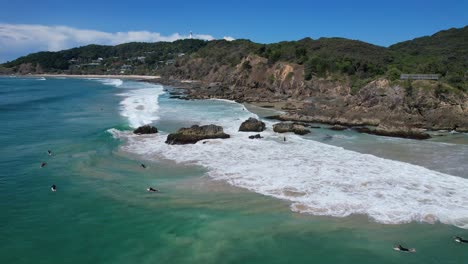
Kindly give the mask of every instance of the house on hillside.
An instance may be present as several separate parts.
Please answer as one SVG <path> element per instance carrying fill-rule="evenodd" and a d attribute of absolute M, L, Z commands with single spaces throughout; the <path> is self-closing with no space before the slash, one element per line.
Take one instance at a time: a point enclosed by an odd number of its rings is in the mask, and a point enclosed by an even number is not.
<path fill-rule="evenodd" d="M 126 73 L 128 71 L 132 70 L 132 65 L 129 65 L 125 64 L 121 66 L 120 71 L 121 74 Z"/>
<path fill-rule="evenodd" d="M 401 80 L 437 80 L 439 79 L 439 75 L 437 74 L 401 74 L 400 77 Z"/>

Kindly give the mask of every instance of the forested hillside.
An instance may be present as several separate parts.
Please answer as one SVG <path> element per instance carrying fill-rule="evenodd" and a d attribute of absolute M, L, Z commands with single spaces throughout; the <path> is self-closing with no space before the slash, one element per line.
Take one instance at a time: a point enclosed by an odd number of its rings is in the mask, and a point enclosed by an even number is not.
<path fill-rule="evenodd" d="M 188 39 L 171 42 L 143 43 L 130 43 L 113 46 L 92 45 L 55 52 L 40 52 L 31 54 L 6 63 L 1 66 L 0 72 L 25 74 L 30 73 L 111 74 L 152 74 L 175 75 L 186 72 L 191 78 L 200 79 L 210 72 L 220 67 L 233 67 L 250 55 L 255 55 L 266 59 L 269 65 L 279 62 L 285 62 L 303 66 L 303 80 L 307 81 L 316 78 L 347 79 L 355 89 L 359 89 L 367 83 L 377 78 L 384 77 L 390 80 L 397 80 L 401 73 L 439 74 L 441 81 L 461 90 L 467 90 L 466 74 L 468 67 L 468 27 L 441 31 L 433 35 L 399 43 L 386 48 L 359 41 L 340 38 L 322 38 L 315 40 L 308 38 L 297 41 L 287 41 L 270 44 L 260 44 L 245 40 L 226 41 L 222 40 L 207 41 Z M 198 60 L 202 60 L 198 66 L 193 63 Z M 190 71 L 184 67 L 192 64 Z M 250 65 L 246 64 L 242 66 L 247 69 Z"/>

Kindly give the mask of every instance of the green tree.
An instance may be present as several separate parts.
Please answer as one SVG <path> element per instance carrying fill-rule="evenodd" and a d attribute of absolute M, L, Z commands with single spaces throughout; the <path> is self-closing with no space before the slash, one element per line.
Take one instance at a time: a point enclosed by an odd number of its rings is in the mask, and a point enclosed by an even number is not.
<path fill-rule="evenodd" d="M 394 81 L 399 79 L 401 75 L 401 71 L 395 67 L 390 67 L 386 74 L 387 78 L 392 81 Z"/>

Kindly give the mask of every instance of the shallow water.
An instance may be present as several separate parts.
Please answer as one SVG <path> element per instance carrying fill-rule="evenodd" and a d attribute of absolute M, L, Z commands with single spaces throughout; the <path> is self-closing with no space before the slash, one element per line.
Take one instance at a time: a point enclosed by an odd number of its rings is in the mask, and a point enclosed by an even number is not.
<path fill-rule="evenodd" d="M 290 201 L 266 196 L 230 185 L 228 180 L 214 180 L 209 166 L 199 166 L 199 160 L 209 160 L 210 155 L 221 153 L 214 143 L 208 145 L 212 151 L 185 150 L 185 155 L 198 154 L 191 157 L 194 161 L 181 163 L 177 158 L 170 159 L 169 153 L 158 153 L 159 145 L 149 152 L 132 151 L 128 142 L 115 139 L 107 130 L 112 128 L 123 132 L 136 125 L 123 113 L 129 109 L 140 111 L 138 99 L 134 108 L 125 108 L 122 102 L 131 97 L 135 89 L 157 89 L 152 94 L 159 104 L 153 113 L 158 113 L 155 123 L 164 134 L 194 123 L 222 123 L 234 127 L 246 116 L 252 115 L 237 104 L 215 101 L 179 101 L 169 99 L 167 95 L 156 96 L 159 87 L 133 82 L 111 83 L 107 80 L 49 79 L 42 81 L 31 79 L 0 79 L 0 119 L 4 125 L 0 129 L 0 171 L 0 236 L 4 242 L 0 248 L 0 262 L 5 263 L 99 263 L 105 262 L 116 263 L 307 263 L 313 262 L 328 263 L 464 263 L 468 255 L 467 247 L 452 242 L 451 237 L 456 234 L 468 236 L 466 231 L 452 225 L 418 223 L 391 225 L 378 223 L 364 214 L 340 218 L 296 213 L 290 210 Z M 397 156 L 398 147 L 391 151 L 384 150 L 399 143 L 381 143 L 378 138 L 371 136 L 367 141 L 377 141 L 381 154 L 366 148 L 366 138 L 360 143 L 338 140 L 340 135 L 362 137 L 346 130 L 337 133 L 327 145 L 314 145 L 329 151 L 332 144 L 363 153 L 370 153 L 383 158 L 401 160 L 429 168 L 410 168 L 424 171 L 433 176 L 439 172 L 466 177 L 458 167 L 467 166 L 446 153 L 448 161 L 432 167 L 422 164 L 427 155 L 409 161 L 408 156 L 417 156 L 419 152 L 410 147 L 416 154 Z M 251 142 L 242 148 L 233 145 L 231 150 L 244 152 L 251 147 L 257 157 L 267 153 L 260 142 Z M 401 254 L 390 249 L 396 243 L 418 248 L 417 254 Z M 400 145 L 414 144 L 428 150 L 436 142 L 406 141 Z M 288 144 L 308 145 L 301 138 L 288 135 Z M 308 140 L 318 140 L 320 133 L 327 134 L 329 130 L 315 130 Z M 162 193 L 145 193 L 147 186 L 156 186 Z M 283 144 L 272 136 L 266 142 L 274 148 L 275 144 Z M 466 149 L 457 143 L 458 155 L 466 155 Z M 56 183 L 58 191 L 53 194 L 48 188 Z M 53 157 L 46 154 L 47 149 L 53 150 Z M 40 170 L 42 160 L 49 164 Z M 142 169 L 139 163 L 145 163 L 148 169 Z M 149 110 L 148 118 L 154 118 Z M 180 159 L 182 151 L 176 151 Z M 406 152 L 409 148 L 399 147 Z"/>

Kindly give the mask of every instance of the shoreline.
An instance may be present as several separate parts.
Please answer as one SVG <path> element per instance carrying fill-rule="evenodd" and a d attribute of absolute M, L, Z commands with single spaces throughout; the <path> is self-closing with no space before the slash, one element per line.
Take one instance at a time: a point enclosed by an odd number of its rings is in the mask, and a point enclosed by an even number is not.
<path fill-rule="evenodd" d="M 90 74 L 84 75 L 62 74 L 29 74 L 27 75 L 0 75 L 1 76 L 6 76 L 27 77 L 43 77 L 48 78 L 46 77 L 53 78 L 57 77 L 70 78 L 100 78 L 119 79 L 142 80 L 153 80 L 162 78 L 160 76 L 138 75 L 100 75 Z"/>

